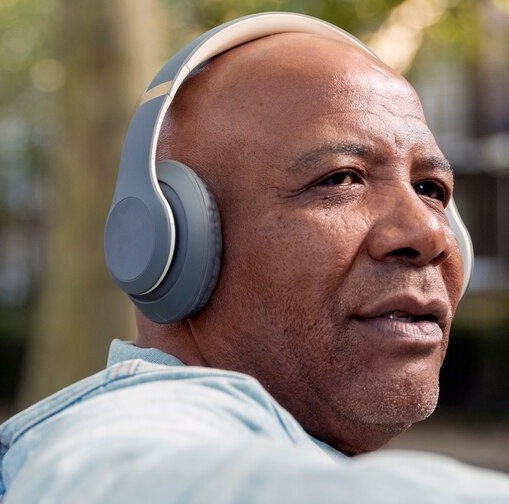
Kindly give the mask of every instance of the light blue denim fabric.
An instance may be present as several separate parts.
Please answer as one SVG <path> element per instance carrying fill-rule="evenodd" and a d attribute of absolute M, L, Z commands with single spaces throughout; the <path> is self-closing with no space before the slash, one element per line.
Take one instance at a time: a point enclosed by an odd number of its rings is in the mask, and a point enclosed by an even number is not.
<path fill-rule="evenodd" d="M 305 432 L 291 415 L 278 405 L 256 380 L 242 374 L 212 369 L 183 366 L 176 358 L 154 349 L 144 350 L 116 340 L 112 345 L 107 369 L 71 386 L 15 416 L 0 427 L 1 496 L 6 492 L 3 504 L 129 503 L 337 503 L 341 502 L 406 503 L 509 503 L 509 476 L 463 465 L 447 458 L 428 454 L 383 451 L 350 459 L 315 441 Z"/>

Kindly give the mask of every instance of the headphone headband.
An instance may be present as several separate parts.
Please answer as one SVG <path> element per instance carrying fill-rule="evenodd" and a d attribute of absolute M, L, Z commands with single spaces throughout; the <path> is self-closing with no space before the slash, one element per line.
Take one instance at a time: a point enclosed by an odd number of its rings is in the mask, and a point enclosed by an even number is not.
<path fill-rule="evenodd" d="M 262 13 L 244 17 L 223 24 L 206 32 L 183 48 L 163 67 L 149 85 L 141 101 L 142 104 L 160 94 L 168 94 L 172 100 L 176 92 L 188 74 L 202 63 L 230 49 L 266 36 L 287 32 L 309 33 L 334 38 L 341 38 L 346 42 L 356 46 L 375 56 L 370 49 L 357 39 L 342 29 L 324 21 L 305 15 L 280 12 L 282 13 Z M 162 90 L 155 89 L 162 86 Z"/>
<path fill-rule="evenodd" d="M 166 278 L 175 253 L 176 230 L 174 211 L 163 193 L 158 178 L 165 178 L 169 172 L 167 168 L 162 176 L 156 158 L 157 145 L 164 118 L 177 91 L 188 75 L 199 65 L 228 50 L 259 38 L 285 32 L 309 33 L 340 40 L 357 47 L 375 57 L 371 50 L 360 41 L 340 28 L 319 19 L 300 14 L 279 12 L 271 12 L 247 16 L 225 23 L 203 34 L 182 49 L 164 65 L 145 91 L 130 124 L 122 153 L 117 183 L 105 232 L 105 253 L 108 267 L 117 285 L 130 296 L 139 306 L 145 303 L 144 296 L 148 295 L 149 303 L 154 304 L 153 295 L 159 292 Z M 472 270 L 473 250 L 469 236 L 452 199 L 446 210 L 450 224 L 457 237 L 463 259 L 464 279 L 462 295 L 466 290 Z M 174 320 L 160 314 L 165 308 L 156 307 L 154 319 L 167 321 Z M 197 264 L 208 270 L 199 260 Z"/>

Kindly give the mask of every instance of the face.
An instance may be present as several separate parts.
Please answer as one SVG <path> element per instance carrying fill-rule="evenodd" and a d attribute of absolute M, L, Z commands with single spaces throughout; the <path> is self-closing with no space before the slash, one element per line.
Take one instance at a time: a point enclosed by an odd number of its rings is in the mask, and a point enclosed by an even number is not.
<path fill-rule="evenodd" d="M 182 121 L 172 154 L 194 167 L 210 184 L 221 209 L 224 240 L 224 258 L 220 282 L 209 306 L 191 324 L 203 359 L 208 365 L 245 372 L 259 379 L 272 395 L 295 416 L 310 433 L 345 452 L 357 453 L 374 449 L 411 424 L 428 416 L 437 404 L 439 370 L 445 354 L 452 317 L 458 303 L 462 280 L 460 253 L 443 211 L 453 192 L 453 175 L 425 122 L 419 102 L 408 84 L 371 58 L 343 44 L 309 36 L 287 34 L 260 40 L 223 56 L 206 71 L 211 74 L 188 93 L 207 96 L 208 103 L 199 107 L 198 121 Z M 196 147 L 192 153 L 178 145 L 189 145 L 190 134 Z"/>

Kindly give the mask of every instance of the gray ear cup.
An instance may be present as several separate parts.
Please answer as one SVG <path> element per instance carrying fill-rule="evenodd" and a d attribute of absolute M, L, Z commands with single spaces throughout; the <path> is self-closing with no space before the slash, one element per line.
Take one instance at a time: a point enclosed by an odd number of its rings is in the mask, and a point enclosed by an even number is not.
<path fill-rule="evenodd" d="M 171 266 L 166 276 L 157 288 L 143 295 L 131 295 L 130 297 L 143 314 L 158 323 L 169 323 L 193 315 L 206 305 L 214 289 L 219 275 L 222 246 L 221 226 L 219 212 L 213 196 L 206 185 L 192 169 L 177 161 L 163 161 L 157 163 L 157 173 L 161 189 L 172 210 L 175 222 L 176 244 Z"/>

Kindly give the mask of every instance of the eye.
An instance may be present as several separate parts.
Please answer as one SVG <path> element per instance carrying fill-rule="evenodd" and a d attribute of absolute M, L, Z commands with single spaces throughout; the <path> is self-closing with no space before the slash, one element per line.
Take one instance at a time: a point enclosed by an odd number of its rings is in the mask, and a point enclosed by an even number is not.
<path fill-rule="evenodd" d="M 447 192 L 443 185 L 437 182 L 433 181 L 422 181 L 413 186 L 416 193 L 429 198 L 438 200 L 445 204 L 447 197 Z"/>
<path fill-rule="evenodd" d="M 355 184 L 361 182 L 360 176 L 356 173 L 352 171 L 340 171 L 342 172 L 337 172 L 320 181 L 319 181 L 317 185 L 325 186 L 346 185 L 350 185 Z"/>

